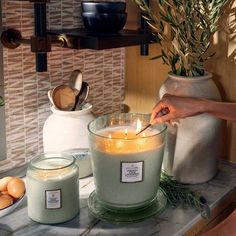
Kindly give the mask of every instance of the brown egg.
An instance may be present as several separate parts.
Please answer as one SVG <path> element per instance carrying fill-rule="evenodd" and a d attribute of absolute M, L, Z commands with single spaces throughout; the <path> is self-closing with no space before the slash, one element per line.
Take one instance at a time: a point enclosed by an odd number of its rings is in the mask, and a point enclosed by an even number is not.
<path fill-rule="evenodd" d="M 0 198 L 0 209 L 2 209 L 9 206 L 13 204 L 13 199 L 9 196 L 5 195 L 1 195 Z"/>
<path fill-rule="evenodd" d="M 10 176 L 6 176 L 8 177 L 5 177 L 1 179 L 0 180 L 0 191 L 6 191 L 7 189 L 7 185 L 10 180 L 14 178 Z"/>
<path fill-rule="evenodd" d="M 8 191 L 2 191 L 1 194 L 6 195 L 4 194 L 8 194 Z"/>
<path fill-rule="evenodd" d="M 14 201 L 14 198 L 8 194 L 6 193 L 2 195 L 1 196 L 1 197 L 8 198 Z"/>
<path fill-rule="evenodd" d="M 17 201 L 17 198 L 15 198 L 9 195 L 7 191 L 3 191 L 2 193 L 1 191 L 2 195 L 0 196 L 9 197 L 14 200 L 13 201 L 13 203 L 16 199 Z"/>
<path fill-rule="evenodd" d="M 16 177 L 9 181 L 9 182 L 7 186 L 7 190 L 9 195 L 15 198 L 19 198 L 24 194 L 25 190 L 25 186 L 24 181 L 17 177 Z"/>

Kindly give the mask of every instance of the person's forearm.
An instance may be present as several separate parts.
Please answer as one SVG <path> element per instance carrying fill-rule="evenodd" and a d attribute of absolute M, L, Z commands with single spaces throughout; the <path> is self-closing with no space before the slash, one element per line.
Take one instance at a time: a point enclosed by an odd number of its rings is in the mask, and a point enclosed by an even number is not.
<path fill-rule="evenodd" d="M 236 121 L 236 103 L 232 103 L 220 102 L 209 100 L 202 100 L 201 104 L 201 108 L 202 112 L 206 112 L 215 116 L 222 119 L 228 120 L 232 120 Z"/>
<path fill-rule="evenodd" d="M 218 101 L 209 100 L 202 98 L 198 98 L 186 97 L 176 96 L 168 94 L 165 94 L 161 100 L 156 104 L 152 111 L 150 122 L 151 124 L 168 122 L 175 119 L 180 119 L 204 113 L 210 114 L 222 119 L 228 120 L 232 120 L 236 121 L 236 103 L 216 102 Z M 168 108 L 169 112 L 163 116 L 158 115 L 164 108 Z"/>

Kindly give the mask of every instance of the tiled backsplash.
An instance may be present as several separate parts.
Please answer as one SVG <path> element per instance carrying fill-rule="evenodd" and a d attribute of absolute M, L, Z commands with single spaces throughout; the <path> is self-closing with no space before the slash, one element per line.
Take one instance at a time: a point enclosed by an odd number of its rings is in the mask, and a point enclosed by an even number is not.
<path fill-rule="evenodd" d="M 43 151 L 42 140 L 42 129 L 45 121 L 50 114 L 50 105 L 47 95 L 47 91 L 51 88 L 67 81 L 72 70 L 79 69 L 83 72 L 83 80 L 89 83 L 91 90 L 88 101 L 93 105 L 93 110 L 95 114 L 109 113 L 121 110 L 123 99 L 124 101 L 124 48 L 99 51 L 89 50 L 78 50 L 64 49 L 57 47 L 52 47 L 52 52 L 48 53 L 48 72 L 38 73 L 35 72 L 35 55 L 30 52 L 30 47 L 23 45 L 16 49 L 10 50 L 4 48 L 3 52 L 4 66 L 4 75 L 6 123 L 7 159 L 1 162 L 0 171 L 26 162 L 36 154 Z M 33 34 L 34 30 L 33 4 L 26 1 L 14 1 L 2 0 L 3 28 L 14 28 L 20 30 L 23 37 L 28 38 Z M 82 27 L 80 15 L 81 10 L 80 5 L 81 0 L 52 0 L 47 5 L 47 9 L 48 29 L 69 28 Z"/>

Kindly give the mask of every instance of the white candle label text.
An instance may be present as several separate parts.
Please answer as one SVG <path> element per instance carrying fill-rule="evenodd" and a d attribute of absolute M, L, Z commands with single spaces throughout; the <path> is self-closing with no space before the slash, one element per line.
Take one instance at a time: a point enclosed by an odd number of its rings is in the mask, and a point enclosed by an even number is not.
<path fill-rule="evenodd" d="M 46 190 L 45 193 L 45 208 L 48 209 L 58 209 L 62 207 L 61 204 L 61 190 L 59 189 L 57 190 Z"/>
<path fill-rule="evenodd" d="M 123 183 L 127 183 L 142 182 L 143 180 L 143 178 L 144 162 L 142 161 L 138 162 L 121 162 L 121 182 Z"/>

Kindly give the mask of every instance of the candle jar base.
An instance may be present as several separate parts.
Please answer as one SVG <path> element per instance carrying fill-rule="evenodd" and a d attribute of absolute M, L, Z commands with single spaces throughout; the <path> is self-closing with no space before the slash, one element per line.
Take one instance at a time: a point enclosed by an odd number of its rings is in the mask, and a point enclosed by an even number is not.
<path fill-rule="evenodd" d="M 146 208 L 147 208 L 152 205 L 153 205 L 153 203 L 157 201 L 157 195 L 156 195 L 152 198 L 143 202 L 140 202 L 136 204 L 117 204 L 105 202 L 99 198 L 99 196 L 96 192 L 96 196 L 97 200 L 103 208 L 107 209 L 108 211 L 117 212 L 135 212 L 143 210 Z"/>
<path fill-rule="evenodd" d="M 128 209 L 122 208 L 109 208 L 100 201 L 99 200 L 97 196 L 95 191 L 92 192 L 89 197 L 88 202 L 88 206 L 90 211 L 92 215 L 101 220 L 103 220 L 116 223 L 130 223 L 139 222 L 146 219 L 151 217 L 151 216 L 159 214 L 165 209 L 167 201 L 166 197 L 164 195 L 161 190 L 159 190 L 155 199 L 145 205 L 142 206 L 138 208 L 132 208 L 134 209 L 126 208 Z"/>

